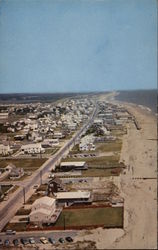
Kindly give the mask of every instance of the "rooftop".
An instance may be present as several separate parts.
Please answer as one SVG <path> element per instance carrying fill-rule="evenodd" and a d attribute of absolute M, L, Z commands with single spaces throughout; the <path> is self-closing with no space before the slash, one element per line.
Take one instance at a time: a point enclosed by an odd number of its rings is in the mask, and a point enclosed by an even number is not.
<path fill-rule="evenodd" d="M 64 167 L 69 166 L 84 166 L 86 162 L 85 161 L 82 161 L 78 162 L 61 162 L 60 166 L 62 167 L 66 166 Z"/>
<path fill-rule="evenodd" d="M 33 203 L 33 207 L 34 206 L 38 204 L 45 204 L 49 206 L 52 206 L 54 204 L 55 200 L 56 199 L 52 198 L 45 196 L 46 197 L 42 197 L 34 201 L 36 202 Z"/>
<path fill-rule="evenodd" d="M 90 198 L 90 192 L 88 191 L 84 191 L 78 190 L 80 191 L 68 192 L 59 192 L 55 194 L 57 200 L 58 199 L 75 199 L 88 198 L 86 199 Z"/>

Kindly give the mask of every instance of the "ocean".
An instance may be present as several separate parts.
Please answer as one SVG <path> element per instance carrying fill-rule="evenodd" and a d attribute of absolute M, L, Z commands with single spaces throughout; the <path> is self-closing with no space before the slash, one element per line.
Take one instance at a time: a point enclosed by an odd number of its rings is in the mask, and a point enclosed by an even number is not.
<path fill-rule="evenodd" d="M 151 90 L 139 90 L 123 91 L 119 91 L 119 95 L 114 98 L 117 100 L 124 101 L 134 103 L 136 104 L 145 106 L 151 109 L 153 113 L 157 113 L 157 89 L 153 89 Z"/>

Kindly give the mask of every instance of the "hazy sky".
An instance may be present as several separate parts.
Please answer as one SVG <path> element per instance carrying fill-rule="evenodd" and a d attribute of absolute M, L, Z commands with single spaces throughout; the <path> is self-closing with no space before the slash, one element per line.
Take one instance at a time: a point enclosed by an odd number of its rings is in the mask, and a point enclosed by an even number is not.
<path fill-rule="evenodd" d="M 0 92 L 48 92 L 93 91 L 127 89 L 156 88 L 156 74 L 157 70 L 156 65 L 157 56 L 156 45 L 156 0 L 0 0 Z"/>

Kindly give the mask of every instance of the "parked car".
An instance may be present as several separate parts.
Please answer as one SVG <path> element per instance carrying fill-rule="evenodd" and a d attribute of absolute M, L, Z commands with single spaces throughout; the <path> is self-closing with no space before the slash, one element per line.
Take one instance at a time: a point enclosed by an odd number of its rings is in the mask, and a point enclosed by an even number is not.
<path fill-rule="evenodd" d="M 47 244 L 48 242 L 48 241 L 45 237 L 41 237 L 40 240 L 43 244 Z"/>
<path fill-rule="evenodd" d="M 29 244 L 29 240 L 25 238 L 26 239 L 22 238 L 21 241 L 22 244 L 25 245 Z"/>
<path fill-rule="evenodd" d="M 65 238 L 67 242 L 73 242 L 73 239 L 69 236 Z"/>
<path fill-rule="evenodd" d="M 0 246 L 4 244 L 3 243 L 1 239 L 0 240 Z"/>
<path fill-rule="evenodd" d="M 18 239 L 14 239 L 13 242 L 14 246 L 18 246 L 19 244 L 19 243 Z"/>
<path fill-rule="evenodd" d="M 63 238 L 59 238 L 59 242 L 62 243 L 64 243 L 65 242 Z"/>
<path fill-rule="evenodd" d="M 33 237 L 29 238 L 30 245 L 31 244 L 35 244 L 36 243 Z"/>
<path fill-rule="evenodd" d="M 15 235 L 16 233 L 16 231 L 14 230 L 6 230 L 6 234 L 9 235 Z"/>
<path fill-rule="evenodd" d="M 10 244 L 10 242 L 7 238 L 4 242 L 4 246 L 9 246 Z"/>
<path fill-rule="evenodd" d="M 48 240 L 51 244 L 55 244 L 55 240 L 52 238 L 48 238 Z"/>

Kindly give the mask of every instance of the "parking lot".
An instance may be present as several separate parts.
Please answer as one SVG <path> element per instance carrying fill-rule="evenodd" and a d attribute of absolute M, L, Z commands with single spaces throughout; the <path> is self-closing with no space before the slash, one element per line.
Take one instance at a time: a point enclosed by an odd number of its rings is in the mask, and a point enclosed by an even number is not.
<path fill-rule="evenodd" d="M 0 249 L 4 246 L 24 246 L 22 247 L 29 246 L 40 246 L 44 245 L 49 247 L 49 246 L 70 243 L 74 241 L 74 237 L 76 236 L 77 232 L 75 231 L 59 231 L 51 232 L 41 231 L 39 232 L 33 232 L 17 233 L 14 235 L 6 235 L 5 233 L 1 233 L 0 236 Z"/>

